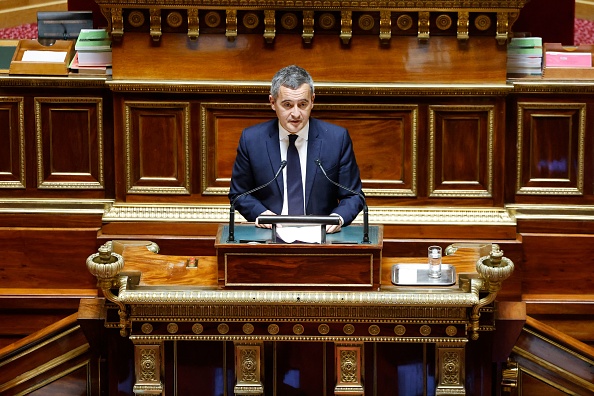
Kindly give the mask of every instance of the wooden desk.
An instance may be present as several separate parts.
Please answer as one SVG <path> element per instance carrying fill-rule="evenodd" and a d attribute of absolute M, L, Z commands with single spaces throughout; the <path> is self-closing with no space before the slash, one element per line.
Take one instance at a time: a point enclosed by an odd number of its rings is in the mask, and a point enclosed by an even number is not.
<path fill-rule="evenodd" d="M 217 280 L 217 261 L 215 257 L 166 256 L 153 252 L 159 248 L 149 242 L 112 241 L 113 252 L 120 254 L 125 263 L 117 279 L 118 293 L 107 297 L 119 306 L 120 322 L 106 323 L 108 327 L 121 327 L 124 333 L 134 344 L 136 382 L 133 392 L 147 394 L 163 394 L 167 386 L 177 386 L 178 377 L 166 378 L 159 367 L 178 364 L 175 355 L 165 354 L 166 346 L 184 342 L 187 349 L 198 344 L 185 341 L 233 342 L 235 369 L 234 394 L 269 394 L 264 387 L 276 387 L 277 381 L 266 382 L 263 373 L 264 367 L 279 364 L 266 350 L 288 342 L 305 342 L 323 346 L 323 355 L 327 354 L 327 345 L 334 345 L 333 365 L 325 365 L 320 376 L 327 379 L 330 366 L 335 379 L 331 386 L 321 380 L 322 386 L 336 395 L 347 394 L 363 395 L 365 391 L 365 365 L 372 365 L 375 373 L 384 362 L 365 360 L 365 345 L 404 344 L 422 344 L 425 357 L 427 345 L 434 344 L 435 373 L 426 373 L 427 385 L 438 394 L 466 394 L 465 373 L 465 350 L 467 342 L 478 339 L 478 331 L 493 330 L 493 315 L 485 315 L 485 320 L 478 323 L 482 305 L 487 305 L 480 295 L 484 282 L 473 269 L 478 258 L 477 248 L 460 248 L 452 255 L 443 257 L 443 262 L 456 267 L 458 277 L 455 285 L 439 287 L 399 287 L 391 283 L 390 273 L 393 264 L 422 263 L 424 258 L 385 258 L 382 263 L 380 291 L 266 290 L 220 290 Z M 304 354 L 308 354 L 308 347 L 300 347 Z M 493 312 L 488 306 L 484 312 Z M 377 389 L 377 383 L 368 386 Z"/>

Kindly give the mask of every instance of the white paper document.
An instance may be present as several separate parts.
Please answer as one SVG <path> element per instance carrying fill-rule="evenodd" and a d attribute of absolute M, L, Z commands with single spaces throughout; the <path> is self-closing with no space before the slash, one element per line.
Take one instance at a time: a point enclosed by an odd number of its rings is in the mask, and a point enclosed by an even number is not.
<path fill-rule="evenodd" d="M 315 225 L 313 226 L 284 226 L 276 228 L 276 232 L 277 236 L 281 238 L 284 242 L 289 243 L 297 242 L 310 243 L 321 243 L 321 225 Z"/>
<path fill-rule="evenodd" d="M 57 51 L 49 51 L 29 50 L 24 51 L 21 61 L 30 62 L 38 62 L 59 63 L 64 62 L 66 58 L 67 52 Z"/>

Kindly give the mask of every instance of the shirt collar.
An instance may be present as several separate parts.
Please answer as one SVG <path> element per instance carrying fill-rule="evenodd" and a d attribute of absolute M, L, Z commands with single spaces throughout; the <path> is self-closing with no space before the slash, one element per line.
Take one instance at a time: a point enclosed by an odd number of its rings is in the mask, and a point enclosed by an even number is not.
<path fill-rule="evenodd" d="M 309 124 L 310 126 L 309 119 L 307 123 L 300 131 L 299 130 L 296 134 L 307 141 L 308 140 L 309 130 Z M 288 140 L 288 136 L 291 134 L 283 128 L 279 120 L 278 124 L 279 130 L 279 140 Z"/>

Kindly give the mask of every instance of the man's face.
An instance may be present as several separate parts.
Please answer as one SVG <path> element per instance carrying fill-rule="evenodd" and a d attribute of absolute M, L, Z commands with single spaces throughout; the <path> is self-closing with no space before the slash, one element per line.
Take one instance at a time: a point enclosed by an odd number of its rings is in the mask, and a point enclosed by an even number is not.
<path fill-rule="evenodd" d="M 272 108 L 276 113 L 281 125 L 290 133 L 295 133 L 301 130 L 307 124 L 313 105 L 315 95 L 311 93 L 310 86 L 305 83 L 295 90 L 281 85 L 278 96 L 275 100 L 270 94 L 269 99 Z"/>

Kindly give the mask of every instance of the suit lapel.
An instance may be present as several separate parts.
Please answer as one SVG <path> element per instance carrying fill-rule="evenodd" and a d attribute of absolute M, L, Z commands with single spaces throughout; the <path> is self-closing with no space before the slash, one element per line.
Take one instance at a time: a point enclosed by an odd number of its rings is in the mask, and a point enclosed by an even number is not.
<path fill-rule="evenodd" d="M 311 192 L 318 169 L 315 161 L 320 158 L 320 154 L 322 145 L 322 140 L 319 126 L 316 119 L 310 118 L 309 135 L 308 140 L 306 173 L 305 190 L 305 206 L 308 207 L 308 203 L 311 196 Z"/>
<path fill-rule="evenodd" d="M 268 139 L 266 143 L 268 155 L 272 170 L 272 174 L 275 175 L 279 168 L 281 163 L 281 159 L 279 137 L 278 121 L 276 119 L 268 129 Z M 283 196 L 283 175 L 282 172 L 276 180 L 276 184 L 279 190 L 280 196 Z"/>

